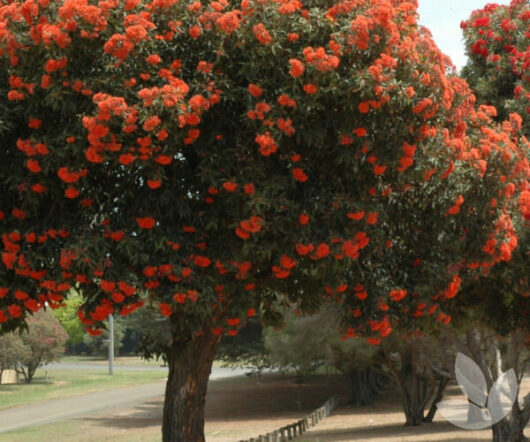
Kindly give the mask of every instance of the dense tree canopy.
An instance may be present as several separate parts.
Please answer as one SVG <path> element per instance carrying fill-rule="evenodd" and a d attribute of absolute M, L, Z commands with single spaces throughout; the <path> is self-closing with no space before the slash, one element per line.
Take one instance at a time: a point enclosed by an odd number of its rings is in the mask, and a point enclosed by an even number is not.
<path fill-rule="evenodd" d="M 97 334 L 103 320 L 112 312 L 126 315 L 146 303 L 156 306 L 171 322 L 173 341 L 168 343 L 170 367 L 184 350 L 225 333 L 234 335 L 245 318 L 260 313 L 267 322 L 279 318 L 281 303 L 295 303 L 301 310 L 315 310 L 325 297 L 344 304 L 351 335 L 362 331 L 375 344 L 403 319 L 433 315 L 440 321 L 450 321 L 437 304 L 457 294 L 462 277 L 508 259 L 517 243 L 511 212 L 529 172 L 517 115 L 500 126 L 490 120 L 491 108 L 474 109 L 474 98 L 465 82 L 449 73 L 448 62 L 416 22 L 416 3 L 397 0 L 328 2 L 270 1 L 155 1 L 3 0 L 0 9 L 0 91 L 7 99 L 0 102 L 0 180 L 0 222 L 3 244 L 0 274 L 0 324 L 5 331 L 20 326 L 28 314 L 45 306 L 59 307 L 72 286 L 76 286 L 86 300 L 79 314 L 91 333 Z M 168 389 L 178 384 L 171 374 Z M 198 423 L 179 426 L 186 431 Z"/>
<path fill-rule="evenodd" d="M 507 261 L 515 244 L 506 204 L 520 187 L 516 172 L 529 168 L 515 145 L 520 122 L 515 118 L 502 129 L 489 125 L 488 110 L 472 111 L 472 97 L 461 79 L 445 76 L 445 61 L 429 38 L 415 27 L 415 8 L 408 2 L 349 2 L 322 9 L 322 4 L 306 10 L 297 3 L 190 4 L 173 2 L 147 4 L 102 2 L 95 5 L 71 1 L 62 4 L 29 2 L 10 2 L 2 8 L 4 85 L 9 111 L 3 115 L 2 207 L 4 232 L 2 325 L 10 327 L 46 301 L 57 306 L 70 286 L 79 284 L 87 301 L 81 314 L 92 332 L 114 309 L 125 315 L 141 305 L 140 292 L 146 292 L 182 333 L 199 332 L 206 326 L 233 331 L 246 314 L 273 308 L 277 290 L 296 298 L 311 271 L 313 288 L 319 274 L 354 299 L 362 298 L 366 288 L 375 292 L 361 310 L 399 299 L 407 288 L 429 298 L 437 291 L 455 295 L 461 267 L 486 265 L 490 254 Z M 403 258 L 423 263 L 414 278 L 402 275 Z M 316 303 L 321 295 L 317 290 L 298 300 L 304 304 Z M 483 222 L 498 220 L 496 232 L 488 232 Z M 338 277 L 347 268 L 350 276 Z"/>

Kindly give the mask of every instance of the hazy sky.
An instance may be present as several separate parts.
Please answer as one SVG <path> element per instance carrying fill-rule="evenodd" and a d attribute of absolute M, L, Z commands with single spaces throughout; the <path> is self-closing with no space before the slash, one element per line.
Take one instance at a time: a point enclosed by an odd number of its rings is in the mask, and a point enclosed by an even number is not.
<path fill-rule="evenodd" d="M 473 10 L 482 8 L 488 3 L 509 4 L 510 0 L 418 0 L 419 4 L 420 23 L 430 29 L 433 35 L 435 41 L 444 54 L 448 54 L 459 70 L 466 63 L 466 59 L 460 26 L 460 22 L 468 18 Z"/>

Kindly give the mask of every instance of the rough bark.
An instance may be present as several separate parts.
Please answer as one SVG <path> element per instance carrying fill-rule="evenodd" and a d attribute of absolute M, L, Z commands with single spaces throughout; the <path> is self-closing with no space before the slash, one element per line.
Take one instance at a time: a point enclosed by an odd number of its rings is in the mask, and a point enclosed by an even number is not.
<path fill-rule="evenodd" d="M 524 419 L 525 409 L 521 410 L 517 401 L 513 408 L 511 415 L 496 424 L 492 428 L 492 442 L 525 442 L 529 440 L 524 435 L 524 430 L 528 421 Z"/>
<path fill-rule="evenodd" d="M 505 419 L 492 426 L 492 442 L 518 442 L 512 436 L 512 429 L 510 423 Z"/>
<path fill-rule="evenodd" d="M 162 431 L 162 442 L 204 442 L 204 415 L 208 380 L 216 351 L 220 341 L 220 337 L 209 333 L 181 343 L 175 338 L 167 353 L 169 370 L 168 379 L 166 386 Z"/>
<path fill-rule="evenodd" d="M 351 386 L 351 397 L 350 404 L 354 406 L 363 406 L 372 404 L 382 387 L 380 376 L 376 373 L 372 367 L 366 367 L 368 368 L 359 369 L 353 368 L 349 374 Z"/>
<path fill-rule="evenodd" d="M 416 373 L 412 373 L 410 381 L 408 384 L 406 392 L 403 399 L 403 407 L 406 418 L 405 426 L 417 426 L 423 424 L 424 412 L 425 406 L 428 400 L 427 396 L 427 389 L 426 380 L 420 378 Z"/>

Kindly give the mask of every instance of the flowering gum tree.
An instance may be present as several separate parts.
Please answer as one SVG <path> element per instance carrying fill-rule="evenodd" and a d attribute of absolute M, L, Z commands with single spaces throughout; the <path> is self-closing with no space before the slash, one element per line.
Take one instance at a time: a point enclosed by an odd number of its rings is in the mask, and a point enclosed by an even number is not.
<path fill-rule="evenodd" d="M 461 23 L 468 56 L 468 62 L 463 71 L 464 76 L 476 93 L 479 101 L 495 105 L 498 109 L 500 116 L 506 119 L 510 112 L 518 112 L 524 120 L 523 125 L 527 137 L 530 130 L 529 118 L 530 114 L 530 5 L 528 0 L 512 0 L 510 5 L 487 4 L 484 8 L 473 11 L 469 19 Z"/>
<path fill-rule="evenodd" d="M 520 119 L 521 131 L 524 137 L 523 141 L 527 147 L 530 134 L 530 52 L 529 39 L 530 3 L 526 1 L 513 0 L 509 6 L 490 4 L 484 8 L 473 12 L 468 20 L 462 23 L 467 50 L 470 58 L 463 72 L 464 76 L 477 93 L 478 100 L 496 106 L 499 115 L 494 115 L 495 120 L 501 120 L 503 115 L 508 115 L 510 119 Z M 484 279 L 478 281 L 479 303 L 475 298 L 470 301 L 486 309 L 486 316 L 502 335 L 507 335 L 517 329 L 524 329 L 527 334 L 530 330 L 529 315 L 530 280 L 528 274 L 528 261 L 530 257 L 530 189 L 527 182 L 526 188 L 521 188 L 518 203 L 522 216 L 515 225 L 519 245 L 511 261 L 495 267 Z M 519 115 L 509 113 L 515 110 Z"/>
<path fill-rule="evenodd" d="M 489 108 L 475 109 L 467 83 L 449 74 L 449 60 L 440 54 L 426 31 L 417 26 L 415 2 L 351 0 L 338 3 L 286 1 L 198 2 L 170 0 L 138 1 L 37 0 L 3 1 L 0 10 L 1 115 L 0 208 L 2 243 L 0 278 L 0 325 L 6 331 L 22 326 L 27 315 L 45 306 L 58 308 L 73 285 L 86 299 L 78 314 L 90 333 L 97 334 L 110 313 L 128 314 L 146 303 L 158 309 L 170 323 L 173 338 L 163 344 L 169 367 L 163 423 L 164 441 L 203 440 L 204 401 L 212 360 L 222 333 L 235 334 L 248 316 L 259 314 L 267 323 L 279 319 L 281 304 L 294 303 L 302 311 L 315 311 L 325 298 L 343 304 L 348 335 L 363 334 L 375 345 L 398 323 L 425 316 L 447 323 L 450 319 L 438 305 L 457 294 L 462 277 L 509 258 L 517 243 L 510 211 L 529 172 L 516 118 L 495 126 Z"/>
<path fill-rule="evenodd" d="M 530 52 L 529 39 L 530 3 L 526 1 L 512 1 L 509 6 L 489 5 L 472 13 L 470 18 L 462 24 L 469 60 L 462 73 L 476 93 L 479 101 L 497 106 L 498 111 L 496 120 L 500 121 L 514 111 L 520 113 L 523 136 L 530 137 Z M 461 297 L 450 307 L 454 317 L 469 326 L 472 322 L 478 322 L 494 328 L 497 337 L 489 348 L 504 348 L 503 356 L 508 362 L 507 367 L 514 368 L 519 384 L 529 363 L 524 351 L 530 345 L 530 278 L 528 270 L 530 259 L 530 190 L 528 186 L 522 190 L 519 199 L 519 206 L 524 218 L 513 224 L 519 241 L 518 246 L 510 261 L 497 266 L 484 279 L 473 281 L 465 287 L 465 297 Z M 530 419 L 530 393 L 513 404 L 510 415 L 492 427 L 493 441 L 521 441 L 525 439 L 524 430 Z M 483 349 L 471 338 L 473 334 L 468 332 L 467 345 L 472 356 L 484 368 L 488 359 L 488 350 Z M 496 375 L 485 370 L 487 386 L 493 385 Z"/>

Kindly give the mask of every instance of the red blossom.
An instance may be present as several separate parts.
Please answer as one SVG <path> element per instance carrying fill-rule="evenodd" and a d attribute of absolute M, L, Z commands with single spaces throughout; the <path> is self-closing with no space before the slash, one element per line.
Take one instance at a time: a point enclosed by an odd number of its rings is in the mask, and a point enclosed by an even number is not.
<path fill-rule="evenodd" d="M 74 199 L 78 197 L 80 193 L 80 191 L 74 187 L 70 186 L 65 190 L 65 196 L 70 199 Z"/>
<path fill-rule="evenodd" d="M 38 173 L 42 171 L 39 161 L 32 159 L 28 159 L 28 160 L 26 165 L 28 169 L 29 170 L 34 173 Z"/>
<path fill-rule="evenodd" d="M 164 303 L 159 303 L 159 308 L 161 313 L 164 317 L 168 317 L 171 316 L 172 312 L 172 309 L 170 304 Z"/>
<path fill-rule="evenodd" d="M 238 188 L 237 184 L 231 181 L 226 181 L 223 185 L 222 184 L 223 188 L 229 192 L 236 192 L 234 191 Z"/>
<path fill-rule="evenodd" d="M 296 264 L 296 260 L 295 260 L 291 258 L 287 255 L 282 255 L 280 262 L 281 262 L 281 266 L 286 269 L 292 269 Z"/>
<path fill-rule="evenodd" d="M 347 214 L 347 217 L 353 220 L 359 221 L 360 220 L 365 216 L 365 212 L 363 211 L 358 211 L 354 212 L 351 212 Z"/>
<path fill-rule="evenodd" d="M 260 87 L 254 84 L 249 84 L 248 89 L 251 95 L 256 98 L 262 95 L 263 91 Z"/>
<path fill-rule="evenodd" d="M 308 176 L 307 175 L 302 168 L 293 168 L 292 171 L 293 176 L 295 180 L 301 182 L 305 182 L 308 180 Z"/>
<path fill-rule="evenodd" d="M 259 42 L 265 45 L 272 43 L 272 38 L 270 34 L 262 23 L 260 23 L 254 26 L 253 27 L 253 31 L 256 38 Z"/>
<path fill-rule="evenodd" d="M 210 258 L 198 255 L 198 256 L 195 257 L 194 262 L 198 267 L 202 267 L 204 268 L 210 266 L 211 262 L 211 260 Z"/>
<path fill-rule="evenodd" d="M 304 65 L 303 64 L 300 60 L 296 59 L 290 59 L 289 61 L 291 68 L 289 74 L 295 78 L 296 78 L 300 77 L 303 73 L 305 69 Z"/>
<path fill-rule="evenodd" d="M 407 290 L 401 289 L 397 290 L 392 290 L 389 294 L 393 301 L 397 302 L 402 300 L 407 294 Z"/>
<path fill-rule="evenodd" d="M 145 217 L 141 218 L 139 216 L 136 220 L 139 227 L 143 229 L 151 229 L 155 226 L 156 222 L 155 218 L 149 217 Z"/>
<path fill-rule="evenodd" d="M 300 225 L 306 225 L 309 223 L 310 219 L 309 215 L 303 213 L 299 215 L 299 221 Z"/>

